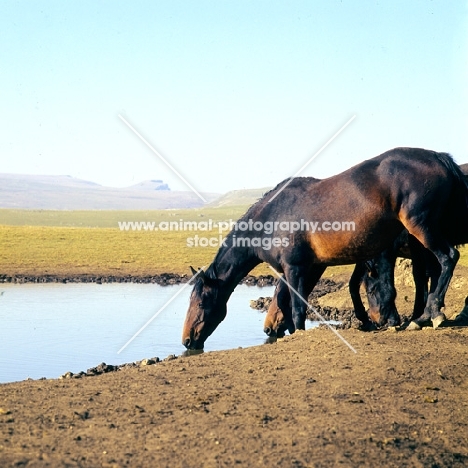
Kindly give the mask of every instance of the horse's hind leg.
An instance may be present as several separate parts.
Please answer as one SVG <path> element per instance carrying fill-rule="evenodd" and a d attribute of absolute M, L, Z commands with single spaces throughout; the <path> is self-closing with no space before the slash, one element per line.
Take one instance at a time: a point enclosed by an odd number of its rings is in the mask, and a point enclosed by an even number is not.
<path fill-rule="evenodd" d="M 308 305 L 307 300 L 310 293 L 313 289 L 325 270 L 327 266 L 318 265 L 314 265 L 307 269 L 299 267 L 293 267 L 289 268 L 285 275 L 288 282 L 291 297 L 292 313 L 292 319 L 295 330 L 305 329 L 305 324 L 307 307 Z"/>
<path fill-rule="evenodd" d="M 419 329 L 426 321 L 431 320 L 435 329 L 445 320 L 445 315 L 440 311 L 444 304 L 445 296 L 455 267 L 460 255 L 456 249 L 444 241 L 436 242 L 436 238 L 427 235 L 423 237 L 422 242 L 436 257 L 441 267 L 440 274 L 435 290 L 431 284 L 431 291 L 428 296 L 426 306 L 421 317 L 410 323 L 409 329 Z M 412 233 L 417 238 L 419 237 Z"/>
<path fill-rule="evenodd" d="M 456 265 L 460 256 L 458 250 L 451 246 L 449 246 L 449 251 L 448 255 L 438 252 L 433 252 L 436 256 L 441 266 L 440 275 L 435 290 L 429 293 L 426 308 L 430 311 L 433 327 L 436 328 L 445 320 L 445 316 L 440 309 L 445 306 L 444 302 L 446 293 Z M 431 291 L 433 287 L 431 283 Z"/>
<path fill-rule="evenodd" d="M 426 272 L 427 268 L 428 256 L 432 254 L 426 250 L 422 244 L 412 236 L 409 235 L 408 242 L 411 254 L 413 279 L 415 284 L 415 297 L 411 322 L 422 316 L 426 305 L 428 294 L 428 284 Z"/>

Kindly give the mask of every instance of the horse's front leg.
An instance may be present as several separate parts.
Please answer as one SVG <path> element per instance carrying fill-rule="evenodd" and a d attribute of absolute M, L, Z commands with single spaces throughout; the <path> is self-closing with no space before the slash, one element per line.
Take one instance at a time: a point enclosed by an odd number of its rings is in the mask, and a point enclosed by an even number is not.
<path fill-rule="evenodd" d="M 313 266 L 312 268 L 308 269 L 298 267 L 290 268 L 286 278 L 288 282 L 291 297 L 292 315 L 292 319 L 295 330 L 305 330 L 305 325 L 306 315 L 308 304 L 307 300 L 310 293 L 318 281 L 325 270 L 327 266 Z"/>
<path fill-rule="evenodd" d="M 360 287 L 367 272 L 367 270 L 364 262 L 358 262 L 355 266 L 348 285 L 350 294 L 352 300 L 355 313 L 357 319 L 361 321 L 362 325 L 362 329 L 366 331 L 372 329 L 373 325 L 369 318 L 367 314 L 363 303 L 360 294 Z"/>

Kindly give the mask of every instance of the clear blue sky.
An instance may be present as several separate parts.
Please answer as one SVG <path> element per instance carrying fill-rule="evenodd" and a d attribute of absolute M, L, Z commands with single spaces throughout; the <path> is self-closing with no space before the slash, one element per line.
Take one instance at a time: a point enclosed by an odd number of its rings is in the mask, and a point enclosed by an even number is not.
<path fill-rule="evenodd" d="M 468 161 L 468 6 L 466 1 L 278 1 L 227 0 L 221 1 L 49 1 L 25 2 L 5 0 L 0 3 L 0 172 L 39 174 L 66 174 L 111 186 L 125 186 L 147 179 L 165 179 L 173 189 L 188 189 L 118 118 L 119 113 L 130 122 L 200 191 L 224 192 L 232 189 L 271 186 L 296 172 L 352 115 L 357 118 L 302 174 L 324 178 L 396 146 L 414 146 L 451 152 L 459 163 Z"/>

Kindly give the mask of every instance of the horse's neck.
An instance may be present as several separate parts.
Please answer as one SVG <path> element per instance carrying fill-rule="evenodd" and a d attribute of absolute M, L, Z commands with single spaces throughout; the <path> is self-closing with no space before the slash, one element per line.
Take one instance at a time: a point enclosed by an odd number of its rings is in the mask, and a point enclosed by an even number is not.
<path fill-rule="evenodd" d="M 211 266 L 216 273 L 216 277 L 224 283 L 229 295 L 241 280 L 257 265 L 262 261 L 250 251 L 252 250 L 241 247 L 223 247 L 218 253 Z"/>

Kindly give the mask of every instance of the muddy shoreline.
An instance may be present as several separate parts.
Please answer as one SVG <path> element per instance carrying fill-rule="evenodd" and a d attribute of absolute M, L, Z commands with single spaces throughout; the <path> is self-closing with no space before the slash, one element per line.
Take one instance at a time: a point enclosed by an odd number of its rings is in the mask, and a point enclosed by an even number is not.
<path fill-rule="evenodd" d="M 26 284 L 61 283 L 65 284 L 70 283 L 93 283 L 97 284 L 122 283 L 155 284 L 163 286 L 187 283 L 192 276 L 186 275 L 181 275 L 174 273 L 164 273 L 162 274 L 148 276 L 128 275 L 124 276 L 106 275 L 75 275 L 71 276 L 57 275 L 0 275 L 0 283 L 11 284 Z M 252 275 L 248 275 L 238 284 L 245 284 L 251 286 L 257 286 L 261 287 L 275 284 L 276 278 L 271 275 L 262 275 L 256 276 Z"/>

